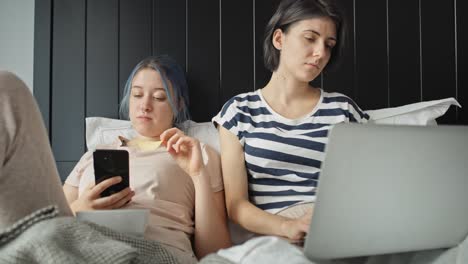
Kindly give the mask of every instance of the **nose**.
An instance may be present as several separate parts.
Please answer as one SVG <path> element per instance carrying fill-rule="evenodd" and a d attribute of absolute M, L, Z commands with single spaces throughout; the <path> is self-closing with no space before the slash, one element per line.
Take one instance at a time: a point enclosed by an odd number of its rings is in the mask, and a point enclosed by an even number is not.
<path fill-rule="evenodd" d="M 323 57 L 324 53 L 325 55 L 326 49 L 325 44 L 319 44 L 315 46 L 314 49 L 313 53 L 314 57 L 318 57 L 319 58 Z"/>
<path fill-rule="evenodd" d="M 151 112 L 152 110 L 152 101 L 150 97 L 144 97 L 142 101 L 141 99 L 140 106 L 140 111 L 144 112 Z"/>

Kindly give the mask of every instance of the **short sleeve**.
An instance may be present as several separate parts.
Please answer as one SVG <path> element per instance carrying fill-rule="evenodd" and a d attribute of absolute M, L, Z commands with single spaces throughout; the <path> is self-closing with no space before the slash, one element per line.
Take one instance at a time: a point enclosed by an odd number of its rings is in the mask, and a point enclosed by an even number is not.
<path fill-rule="evenodd" d="M 350 116 L 349 118 L 350 122 L 359 123 L 367 123 L 370 117 L 369 116 L 369 115 L 362 110 L 361 109 L 352 99 L 349 99 L 350 102 L 348 103 L 350 104 L 349 109 Z"/>
<path fill-rule="evenodd" d="M 237 105 L 236 96 L 225 103 L 221 110 L 216 116 L 212 118 L 212 123 L 216 126 L 220 125 L 225 128 L 237 137 L 243 146 L 244 140 L 240 131 L 238 119 L 239 117 Z"/>
<path fill-rule="evenodd" d="M 80 160 L 75 166 L 65 181 L 65 183 L 71 186 L 76 187 L 78 188 L 84 172 L 87 167 L 91 165 L 92 165 L 92 151 L 88 151 L 82 156 Z"/>
<path fill-rule="evenodd" d="M 211 186 L 213 192 L 218 192 L 224 190 L 222 175 L 221 166 L 221 162 L 219 154 L 215 150 L 209 146 L 205 144 L 201 143 L 202 153 L 205 167 L 210 176 L 210 180 Z"/>

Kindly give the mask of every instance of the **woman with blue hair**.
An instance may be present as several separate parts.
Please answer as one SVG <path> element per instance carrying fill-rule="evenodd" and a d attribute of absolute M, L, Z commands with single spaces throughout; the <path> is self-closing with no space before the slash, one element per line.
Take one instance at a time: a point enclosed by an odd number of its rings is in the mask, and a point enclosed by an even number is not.
<path fill-rule="evenodd" d="M 131 73 L 124 87 L 124 95 L 120 105 L 120 118 L 129 120 L 129 105 L 133 80 L 138 72 L 143 69 L 151 69 L 155 71 L 159 74 L 164 73 L 165 78 L 161 78 L 162 85 L 168 97 L 168 102 L 174 115 L 174 123 L 176 126 L 190 119 L 190 115 L 188 110 L 189 98 L 188 88 L 184 71 L 173 59 L 166 55 L 155 57 L 148 57 L 137 64 Z M 169 88 L 169 84 L 171 84 L 171 88 Z"/>
<path fill-rule="evenodd" d="M 188 106 L 189 102 L 187 85 L 183 69 L 173 60 L 166 56 L 146 58 L 135 66 L 126 83 L 120 107 L 120 115 L 122 119 L 129 119 L 134 129 L 137 133 L 137 137 L 129 139 L 121 137 L 115 139 L 115 144 L 98 148 L 128 150 L 130 160 L 130 187 L 106 197 L 99 195 L 107 188 L 121 181 L 121 177 L 117 176 L 95 184 L 92 151 L 86 152 L 66 180 L 63 188 L 68 202 L 73 212 L 85 210 L 124 208 L 150 208 L 149 224 L 145 232 L 145 238 L 160 242 L 183 263 L 191 263 L 202 257 L 219 249 L 230 245 L 229 233 L 227 229 L 224 195 L 219 156 L 214 150 L 195 139 L 187 136 L 177 127 L 189 119 Z"/>

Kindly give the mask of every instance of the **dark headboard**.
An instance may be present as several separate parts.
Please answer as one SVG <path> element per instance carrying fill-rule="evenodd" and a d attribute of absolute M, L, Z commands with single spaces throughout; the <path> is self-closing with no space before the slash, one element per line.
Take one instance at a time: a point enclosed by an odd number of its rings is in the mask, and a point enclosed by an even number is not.
<path fill-rule="evenodd" d="M 77 0 L 35 0 L 34 91 L 44 118 L 62 179 L 66 176 L 85 151 L 85 117 L 91 116 L 118 117 L 118 104 L 124 83 L 133 66 L 144 57 L 154 54 L 169 54 L 186 68 L 191 96 L 190 109 L 194 121 L 209 121 L 232 95 L 264 87 L 270 75 L 263 66 L 262 51 L 263 31 L 279 0 L 234 1 L 230 0 L 101 0 L 97 1 Z M 468 71 L 468 19 L 464 14 L 468 13 L 468 6 L 462 1 L 378 0 L 340 0 L 346 11 L 350 34 L 347 51 L 342 65 L 337 71 L 324 74 L 313 82 L 328 91 L 337 91 L 349 95 L 364 109 L 377 109 L 428 100 L 455 97 L 463 106 L 468 107 L 467 81 Z M 446 124 L 468 124 L 468 110 L 451 108 L 438 122 Z"/>

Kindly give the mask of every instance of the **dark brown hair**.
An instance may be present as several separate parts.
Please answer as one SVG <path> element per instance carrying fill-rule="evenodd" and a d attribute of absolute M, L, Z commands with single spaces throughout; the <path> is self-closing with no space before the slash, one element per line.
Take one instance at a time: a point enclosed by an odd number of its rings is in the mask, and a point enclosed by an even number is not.
<path fill-rule="evenodd" d="M 343 15 L 339 8 L 333 0 L 283 0 L 280 3 L 276 11 L 270 20 L 266 27 L 263 46 L 264 56 L 264 63 L 266 68 L 273 72 L 277 70 L 280 62 L 280 51 L 273 46 L 272 40 L 273 34 L 276 29 L 281 29 L 285 34 L 291 25 L 302 20 L 321 17 L 328 17 L 335 23 L 337 35 L 337 43 L 332 50 L 330 59 L 324 70 L 328 70 L 336 66 L 343 52 L 345 39 L 345 25 Z"/>

